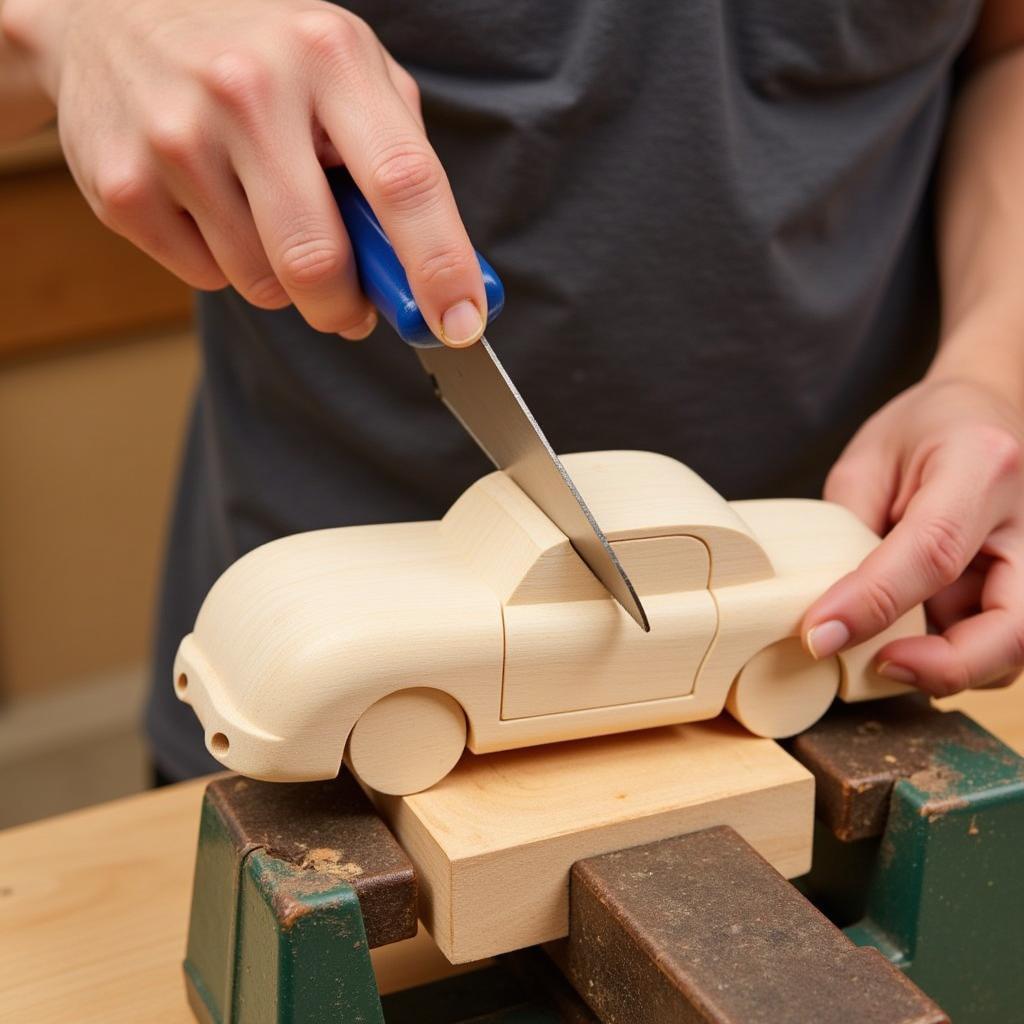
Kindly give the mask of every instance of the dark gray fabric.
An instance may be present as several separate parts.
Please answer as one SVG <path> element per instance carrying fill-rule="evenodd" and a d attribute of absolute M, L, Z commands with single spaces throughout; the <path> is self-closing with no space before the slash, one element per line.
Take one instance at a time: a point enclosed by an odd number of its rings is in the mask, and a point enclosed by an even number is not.
<path fill-rule="evenodd" d="M 655 0 L 448 0 L 368 0 L 353 4 L 422 86 L 426 119 L 475 243 L 497 268 L 507 286 L 507 310 L 488 333 L 558 451 L 643 447 L 680 457 L 729 497 L 817 493 L 831 462 L 864 416 L 922 372 L 935 339 L 936 307 L 928 189 L 947 111 L 952 66 L 977 16 L 975 0 L 736 0 L 726 3 Z M 294 312 L 260 313 L 228 290 L 199 300 L 205 362 L 170 541 L 148 725 L 159 765 L 173 777 L 213 768 L 191 713 L 171 694 L 171 660 L 207 589 L 229 563 L 254 546 L 286 533 L 331 525 L 435 517 L 488 465 L 432 395 L 415 358 L 384 327 L 359 346 L 311 331 Z"/>

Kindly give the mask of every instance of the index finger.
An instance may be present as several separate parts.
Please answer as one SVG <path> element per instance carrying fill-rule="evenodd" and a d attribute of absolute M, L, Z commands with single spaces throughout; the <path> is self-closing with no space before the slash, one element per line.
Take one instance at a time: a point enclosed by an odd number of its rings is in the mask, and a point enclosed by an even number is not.
<path fill-rule="evenodd" d="M 994 528 L 1010 514 L 1009 498 L 998 485 L 998 475 L 966 445 L 937 455 L 922 477 L 921 486 L 908 503 L 904 515 L 882 542 L 851 572 L 834 584 L 806 613 L 801 629 L 807 649 L 816 657 L 826 657 L 847 646 L 868 639 L 890 626 L 897 618 L 959 578 Z"/>
<path fill-rule="evenodd" d="M 424 131 L 395 88 L 379 48 L 360 62 L 347 61 L 330 77 L 315 103 L 318 117 L 393 244 L 427 324 L 441 341 L 457 347 L 474 343 L 483 332 L 487 308 L 482 275 L 445 172 Z"/>

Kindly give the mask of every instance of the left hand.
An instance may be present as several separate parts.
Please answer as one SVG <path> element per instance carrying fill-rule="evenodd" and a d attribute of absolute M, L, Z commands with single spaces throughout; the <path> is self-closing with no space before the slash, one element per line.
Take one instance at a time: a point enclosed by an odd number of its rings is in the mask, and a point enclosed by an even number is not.
<path fill-rule="evenodd" d="M 962 378 L 926 379 L 889 402 L 860 429 L 833 468 L 825 485 L 825 498 L 848 507 L 885 540 L 857 568 L 832 586 L 806 613 L 800 629 L 808 650 L 818 658 L 871 638 L 921 601 L 940 634 L 893 640 L 878 653 L 875 664 L 880 674 L 942 697 L 968 688 L 1009 685 L 1024 668 L 1024 415 L 1010 400 L 985 386 Z"/>

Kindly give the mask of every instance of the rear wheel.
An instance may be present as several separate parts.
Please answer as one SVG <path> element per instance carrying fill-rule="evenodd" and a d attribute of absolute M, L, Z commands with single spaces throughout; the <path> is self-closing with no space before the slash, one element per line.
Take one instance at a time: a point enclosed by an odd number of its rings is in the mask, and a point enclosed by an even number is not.
<path fill-rule="evenodd" d="M 465 715 L 460 705 L 448 694 L 430 688 L 413 688 L 391 694 L 374 703 L 358 720 L 349 737 L 346 759 L 354 773 L 369 787 L 385 794 L 406 795 L 427 789 L 445 777 L 459 760 L 465 748 L 467 732 Z"/>
<path fill-rule="evenodd" d="M 802 647 L 799 638 L 791 637 L 771 645 L 758 653 L 745 665 L 736 678 L 727 699 L 726 706 L 731 715 L 750 731 L 763 737 L 782 738 L 794 735 L 811 726 L 825 713 L 838 692 L 841 671 L 838 659 L 834 657 L 816 661 Z"/>

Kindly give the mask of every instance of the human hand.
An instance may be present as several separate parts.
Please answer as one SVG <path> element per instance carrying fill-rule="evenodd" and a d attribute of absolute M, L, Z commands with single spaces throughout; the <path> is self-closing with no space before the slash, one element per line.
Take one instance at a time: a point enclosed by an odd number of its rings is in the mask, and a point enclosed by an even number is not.
<path fill-rule="evenodd" d="M 940 634 L 898 639 L 884 646 L 875 659 L 880 674 L 942 697 L 968 688 L 1008 685 L 1024 667 L 1024 416 L 1014 404 L 990 388 L 962 379 L 926 380 L 889 402 L 861 428 L 837 462 L 827 480 L 824 497 L 848 507 L 885 539 L 856 569 L 833 585 L 807 612 L 800 628 L 806 647 L 819 658 L 874 636 L 922 600 Z"/>
<path fill-rule="evenodd" d="M 344 162 L 391 238 L 427 323 L 438 337 L 452 345 L 470 344 L 482 334 L 486 302 L 480 270 L 443 170 L 424 133 L 417 86 L 358 17 L 322 0 L 11 0 L 5 0 L 0 25 L 8 39 L 27 55 L 39 82 L 57 105 L 62 146 L 76 181 L 98 218 L 197 289 L 218 289 L 230 283 L 253 305 L 272 310 L 293 303 L 313 327 L 357 340 L 376 325 L 376 313 L 360 290 L 348 238 L 321 168 Z"/>

